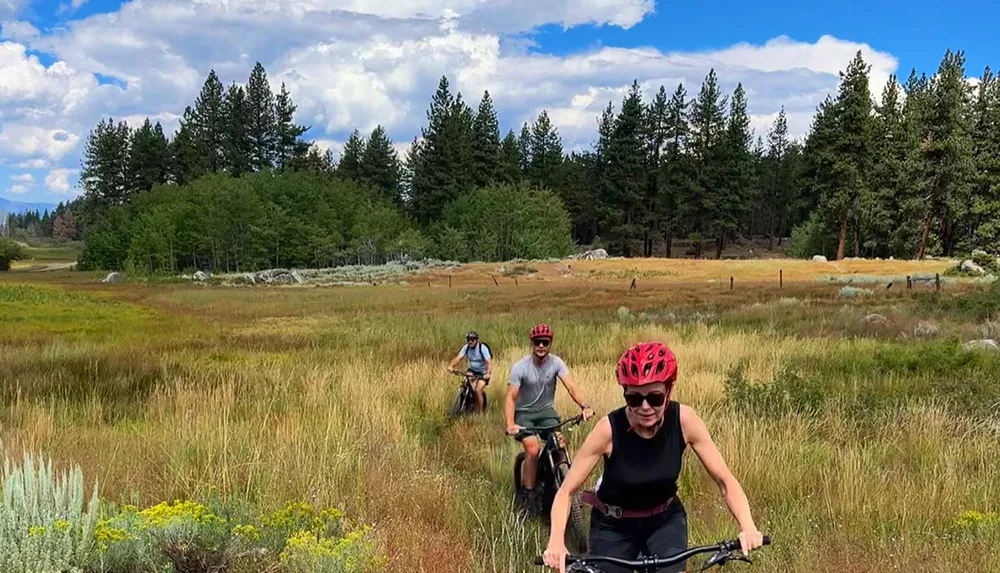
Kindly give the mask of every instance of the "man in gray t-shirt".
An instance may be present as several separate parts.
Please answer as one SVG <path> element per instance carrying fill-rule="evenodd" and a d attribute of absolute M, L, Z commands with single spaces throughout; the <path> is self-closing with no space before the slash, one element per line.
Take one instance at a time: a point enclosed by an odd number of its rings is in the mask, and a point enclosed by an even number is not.
<path fill-rule="evenodd" d="M 562 359 L 549 353 L 553 333 L 547 325 L 539 324 L 532 328 L 529 334 L 533 352 L 513 365 L 510 372 L 504 411 L 508 435 L 515 435 L 523 428 L 554 426 L 560 422 L 559 416 L 554 407 L 554 401 L 557 379 L 561 381 L 573 400 L 581 407 L 585 421 L 593 415 L 592 410 L 582 400 L 580 392 Z M 536 506 L 538 501 L 535 486 L 538 456 L 542 445 L 537 437 L 528 437 L 521 441 L 526 454 L 522 467 L 522 485 L 527 491 L 530 503 Z"/>

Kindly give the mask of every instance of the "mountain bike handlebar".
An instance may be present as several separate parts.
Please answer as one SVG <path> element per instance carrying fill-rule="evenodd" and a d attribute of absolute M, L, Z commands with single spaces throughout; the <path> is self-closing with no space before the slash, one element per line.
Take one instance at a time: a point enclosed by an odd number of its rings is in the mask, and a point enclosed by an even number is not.
<path fill-rule="evenodd" d="M 552 426 L 547 426 L 528 428 L 522 428 L 520 432 L 514 436 L 516 440 L 533 435 L 537 435 L 543 432 L 547 432 L 557 430 L 567 425 L 574 424 L 580 424 L 583 420 L 583 415 L 581 414 Z"/>
<path fill-rule="evenodd" d="M 671 556 L 660 558 L 652 557 L 639 560 L 629 560 L 597 555 L 567 555 L 566 564 L 579 563 L 605 563 L 617 565 L 632 570 L 647 571 L 680 563 L 698 554 L 713 552 L 731 552 L 740 550 L 741 544 L 739 540 L 730 540 L 711 545 L 694 547 Z M 770 536 L 764 536 L 763 545 L 770 545 Z M 535 560 L 535 565 L 544 565 L 544 560 L 540 557 Z"/>

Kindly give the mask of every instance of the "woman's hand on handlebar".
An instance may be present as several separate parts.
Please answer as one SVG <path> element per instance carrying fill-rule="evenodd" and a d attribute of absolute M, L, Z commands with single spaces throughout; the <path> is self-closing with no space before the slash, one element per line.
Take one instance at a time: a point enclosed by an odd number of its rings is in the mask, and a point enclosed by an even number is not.
<path fill-rule="evenodd" d="M 762 533 L 755 528 L 754 529 L 741 531 L 738 537 L 741 545 L 741 549 L 744 555 L 749 555 L 750 551 L 758 548 L 764 545 L 764 537 Z"/>
<path fill-rule="evenodd" d="M 506 431 L 507 435 L 512 436 L 516 435 L 524 429 L 520 426 L 516 424 L 511 424 L 507 426 Z"/>
<path fill-rule="evenodd" d="M 554 541 L 550 542 L 543 554 L 543 560 L 545 565 L 551 568 L 559 571 L 559 573 L 565 573 L 566 569 L 566 559 L 568 551 L 564 543 L 560 543 Z"/>

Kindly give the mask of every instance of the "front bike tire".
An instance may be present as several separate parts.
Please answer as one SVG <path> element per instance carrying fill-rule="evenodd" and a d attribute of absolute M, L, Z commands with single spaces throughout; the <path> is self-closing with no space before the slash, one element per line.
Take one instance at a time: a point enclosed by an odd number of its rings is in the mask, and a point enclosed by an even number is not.
<path fill-rule="evenodd" d="M 466 409 L 466 398 L 464 389 L 460 389 L 457 393 L 448 411 L 449 418 L 456 418 L 463 414 Z"/>
<path fill-rule="evenodd" d="M 571 497 L 570 513 L 565 532 L 565 541 L 567 548 L 571 553 L 584 554 L 588 552 L 588 542 L 586 524 L 583 508 L 583 504 L 578 493 Z M 569 464 L 564 462 L 559 464 L 557 468 L 558 477 L 557 481 L 560 486 L 564 482 L 569 471 Z"/>

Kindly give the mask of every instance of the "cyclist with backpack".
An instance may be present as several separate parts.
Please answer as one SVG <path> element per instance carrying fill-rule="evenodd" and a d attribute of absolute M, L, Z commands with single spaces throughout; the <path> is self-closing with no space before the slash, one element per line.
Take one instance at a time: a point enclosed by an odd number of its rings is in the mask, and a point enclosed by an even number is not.
<path fill-rule="evenodd" d="M 600 458 L 604 460 L 604 470 L 595 490 L 582 493 L 582 500 L 592 507 L 589 554 L 635 560 L 640 554 L 666 556 L 687 549 L 687 521 L 685 509 L 677 497 L 677 481 L 685 448 L 689 445 L 720 489 L 723 498 L 740 529 L 739 540 L 744 555 L 763 545 L 763 536 L 753 522 L 748 500 L 740 484 L 727 467 L 702 419 L 690 408 L 670 399 L 677 375 L 677 361 L 670 349 L 659 341 L 634 345 L 620 357 L 616 369 L 617 382 L 622 387 L 626 404 L 599 420 L 579 450 L 552 504 L 550 538 L 543 556 L 546 565 L 565 573 L 567 550 L 564 539 L 571 497 L 584 483 Z M 685 565 L 660 569 L 661 573 L 683 572 Z M 605 566 L 606 573 L 618 573 L 622 568 Z"/>
<path fill-rule="evenodd" d="M 451 373 L 460 374 L 462 373 L 454 368 L 465 358 L 468 363 L 468 372 L 473 374 L 476 378 L 474 389 L 476 401 L 476 413 L 482 413 L 484 409 L 484 391 L 490 380 L 492 369 L 492 357 L 489 346 L 479 340 L 479 334 L 475 331 L 469 331 L 466 335 L 466 344 L 462 346 L 456 357 L 452 360 L 446 370 Z"/>

